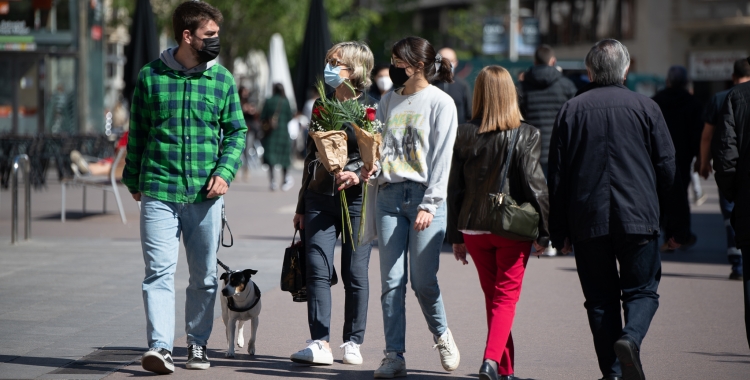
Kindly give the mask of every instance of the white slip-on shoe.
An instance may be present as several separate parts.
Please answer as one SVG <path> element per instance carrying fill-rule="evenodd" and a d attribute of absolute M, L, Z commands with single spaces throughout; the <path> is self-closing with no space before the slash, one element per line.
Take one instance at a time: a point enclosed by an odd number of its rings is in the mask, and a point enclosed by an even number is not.
<path fill-rule="evenodd" d="M 383 378 L 387 379 L 399 377 L 406 377 L 407 373 L 405 364 L 405 360 L 403 357 L 399 357 L 396 352 L 384 352 L 386 356 L 381 362 L 380 367 L 374 371 L 374 378 Z"/>
<path fill-rule="evenodd" d="M 348 341 L 340 346 L 340 348 L 344 349 L 343 363 L 346 364 L 356 365 L 360 365 L 364 362 L 359 349 L 360 345 L 355 343 L 351 341 Z"/>
<path fill-rule="evenodd" d="M 439 350 L 442 366 L 447 371 L 453 371 L 458 368 L 460 361 L 460 354 L 452 335 L 450 329 L 446 329 L 446 332 L 440 337 L 434 337 L 435 342 L 436 344 L 432 347 Z"/>
<path fill-rule="evenodd" d="M 319 340 L 307 340 L 308 346 L 305 348 L 291 355 L 290 358 L 293 362 L 305 364 L 320 365 L 331 365 L 333 362 L 333 356 L 330 350 L 326 349 L 323 345 L 323 342 Z"/>

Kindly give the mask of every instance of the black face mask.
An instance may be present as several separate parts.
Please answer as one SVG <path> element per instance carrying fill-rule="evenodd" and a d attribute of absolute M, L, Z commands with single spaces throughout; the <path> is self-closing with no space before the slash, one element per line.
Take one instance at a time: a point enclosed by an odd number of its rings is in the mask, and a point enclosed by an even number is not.
<path fill-rule="evenodd" d="M 404 86 L 405 82 L 409 80 L 410 76 L 406 72 L 406 68 L 399 68 L 391 64 L 389 70 L 389 75 L 393 83 L 393 88 L 399 88 Z"/>
<path fill-rule="evenodd" d="M 200 50 L 197 49 L 191 45 L 191 46 L 198 54 L 200 63 L 204 63 L 210 61 L 214 59 L 219 55 L 220 51 L 220 44 L 219 37 L 203 38 L 203 48 Z M 201 40 L 196 37 L 195 40 Z"/>

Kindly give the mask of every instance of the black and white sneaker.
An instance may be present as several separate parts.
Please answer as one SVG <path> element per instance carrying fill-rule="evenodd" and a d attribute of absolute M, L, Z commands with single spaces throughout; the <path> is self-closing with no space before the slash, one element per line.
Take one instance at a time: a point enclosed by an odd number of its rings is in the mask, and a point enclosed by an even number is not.
<path fill-rule="evenodd" d="M 200 369 L 204 370 L 210 368 L 210 363 L 207 356 L 206 350 L 206 346 L 190 345 L 188 348 L 188 358 L 186 364 L 186 369 Z"/>
<path fill-rule="evenodd" d="M 142 357 L 141 361 L 143 369 L 159 374 L 170 374 L 174 372 L 174 364 L 170 351 L 162 348 L 150 348 Z"/>

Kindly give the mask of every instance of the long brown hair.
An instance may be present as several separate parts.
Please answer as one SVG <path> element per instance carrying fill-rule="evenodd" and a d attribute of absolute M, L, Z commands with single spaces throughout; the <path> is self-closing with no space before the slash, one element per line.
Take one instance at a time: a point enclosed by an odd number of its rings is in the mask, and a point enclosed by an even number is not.
<path fill-rule="evenodd" d="M 509 72 L 503 67 L 494 65 L 483 68 L 476 79 L 473 97 L 472 119 L 481 120 L 479 134 L 498 130 L 503 131 L 518 128 L 521 124 L 522 118 L 518 103 L 517 92 Z"/>

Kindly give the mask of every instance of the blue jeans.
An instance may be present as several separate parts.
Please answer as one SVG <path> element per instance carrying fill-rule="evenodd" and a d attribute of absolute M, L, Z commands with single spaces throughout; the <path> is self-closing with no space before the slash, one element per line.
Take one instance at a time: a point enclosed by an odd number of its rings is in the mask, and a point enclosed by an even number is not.
<path fill-rule="evenodd" d="M 726 231 L 727 243 L 727 248 L 736 248 L 735 231 L 731 224 L 731 215 L 734 207 L 734 203 L 727 200 L 720 190 L 719 195 L 720 207 L 724 222 Z M 741 274 L 743 273 L 743 258 L 741 254 L 728 254 L 728 261 L 731 265 L 732 271 Z"/>
<path fill-rule="evenodd" d="M 180 236 L 183 235 L 190 277 L 186 294 L 185 317 L 185 327 L 188 345 L 198 345 L 205 346 L 211 333 L 214 316 L 213 312 L 217 287 L 216 266 L 216 254 L 221 226 L 221 210 L 224 199 L 218 198 L 195 204 L 166 202 L 142 195 L 140 223 L 141 240 L 145 265 L 145 276 L 142 286 L 142 291 L 147 321 L 147 339 L 150 348 L 164 348 L 172 351 L 175 327 L 175 301 L 174 276 L 178 259 Z"/>
<path fill-rule="evenodd" d="M 304 192 L 305 202 L 305 227 L 304 231 L 306 252 L 306 271 L 308 322 L 312 340 L 330 341 L 331 298 L 330 281 L 333 273 L 334 253 L 338 237 L 342 232 L 341 200 L 338 193 L 333 196 L 324 195 L 308 190 Z M 366 243 L 353 249 L 354 244 L 358 239 L 358 234 L 361 218 L 362 196 L 361 187 L 357 186 L 346 190 L 347 200 L 353 232 L 353 242 L 346 228 L 342 229 L 347 243 L 342 243 L 340 273 L 345 292 L 343 342 L 351 341 L 357 344 L 362 344 L 364 340 L 369 298 L 369 281 L 368 274 L 371 249 L 371 243 Z"/>
<path fill-rule="evenodd" d="M 381 297 L 387 352 L 405 352 L 406 315 L 405 310 L 406 284 L 410 275 L 412 288 L 415 293 L 431 333 L 436 336 L 444 334 L 447 328 L 447 321 L 437 277 L 441 249 L 445 235 L 446 225 L 446 207 L 444 203 L 439 207 L 430 227 L 418 233 L 413 228 L 426 187 L 416 182 L 407 181 L 381 185 L 377 201 L 376 220 L 379 243 L 382 292 Z"/>
<path fill-rule="evenodd" d="M 622 375 L 621 368 L 613 348 L 615 342 L 624 335 L 628 335 L 634 339 L 636 344 L 640 347 L 659 304 L 657 290 L 661 276 L 661 265 L 658 240 L 655 236 L 629 235 L 598 237 L 574 244 L 576 266 L 585 299 L 584 307 L 586 308 L 600 369 L 604 377 Z M 623 327 L 621 316 L 621 299 L 625 322 Z"/>

